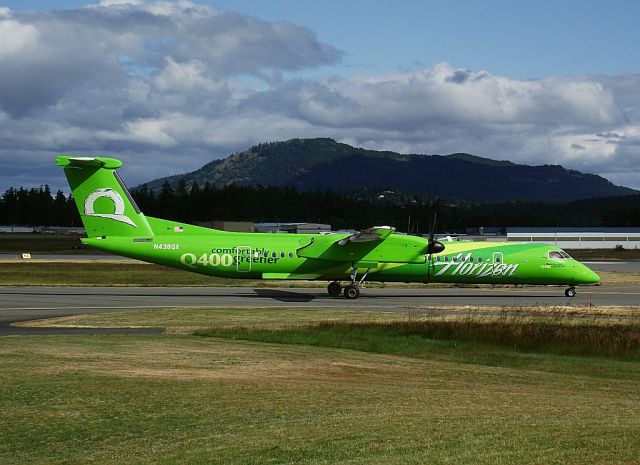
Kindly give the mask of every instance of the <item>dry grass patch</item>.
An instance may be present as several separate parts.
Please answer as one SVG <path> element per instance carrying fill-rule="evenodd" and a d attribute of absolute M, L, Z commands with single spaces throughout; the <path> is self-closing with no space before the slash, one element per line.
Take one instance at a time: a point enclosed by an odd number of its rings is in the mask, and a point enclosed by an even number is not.
<path fill-rule="evenodd" d="M 31 327 L 111 327 L 115 328 L 162 327 L 171 333 L 189 334 L 198 329 L 219 328 L 279 329 L 292 326 L 300 326 L 317 323 L 347 322 L 372 322 L 417 321 L 435 317 L 443 318 L 476 317 L 480 318 L 513 315 L 560 319 L 575 319 L 578 323 L 624 321 L 640 317 L 640 307 L 623 307 L 617 306 L 590 308 L 586 307 L 549 307 L 545 306 L 523 307 L 491 307 L 447 306 L 446 308 L 434 306 L 421 306 L 419 307 L 407 307 L 404 313 L 388 312 L 333 310 L 310 308 L 168 308 L 145 310 L 130 312 L 114 312 L 61 317 L 17 323 L 16 326 Z"/>
<path fill-rule="evenodd" d="M 293 325 L 303 325 L 316 322 L 347 321 L 395 320 L 408 318 L 407 314 L 366 312 L 360 311 L 340 311 L 319 309 L 269 308 L 168 308 L 130 312 L 104 313 L 63 317 L 19 323 L 20 326 L 35 327 L 163 327 L 174 333 L 190 333 L 197 329 L 212 327 L 252 327 L 266 329 L 275 329 Z"/>
<path fill-rule="evenodd" d="M 622 285 L 635 286 L 640 285 L 640 273 L 613 272 L 599 271 L 598 274 L 601 278 L 601 284 L 606 285 Z M 595 288 L 593 292 L 597 292 L 597 288 Z"/>

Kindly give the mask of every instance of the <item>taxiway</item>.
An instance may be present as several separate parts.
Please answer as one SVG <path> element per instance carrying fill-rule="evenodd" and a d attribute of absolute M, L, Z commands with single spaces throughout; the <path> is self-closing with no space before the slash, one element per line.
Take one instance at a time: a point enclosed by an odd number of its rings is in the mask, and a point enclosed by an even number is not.
<path fill-rule="evenodd" d="M 93 313 L 130 311 L 159 308 L 216 307 L 288 307 L 318 309 L 406 312 L 415 311 L 423 308 L 471 306 L 487 307 L 556 306 L 587 306 L 590 298 L 594 306 L 640 306 L 640 288 L 624 286 L 601 286 L 578 289 L 578 295 L 573 298 L 567 298 L 560 287 L 475 288 L 364 288 L 360 298 L 354 301 L 329 296 L 324 288 L 291 288 L 287 289 L 265 288 L 227 287 L 206 288 L 200 287 L 155 288 L 147 287 L 47 287 L 13 286 L 0 288 L 0 334 L 10 334 L 45 333 L 47 328 L 28 330 L 10 326 L 16 322 L 62 316 Z M 133 329 L 125 332 L 145 333 L 161 332 L 161 329 Z M 87 328 L 83 332 L 92 333 L 115 332 L 106 329 L 94 330 Z"/>

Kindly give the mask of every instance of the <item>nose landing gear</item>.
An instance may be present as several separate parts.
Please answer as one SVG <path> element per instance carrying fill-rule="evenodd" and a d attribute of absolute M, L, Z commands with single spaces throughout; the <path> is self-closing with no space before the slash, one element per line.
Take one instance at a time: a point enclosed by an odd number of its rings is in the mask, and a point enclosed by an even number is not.
<path fill-rule="evenodd" d="M 575 297 L 576 293 L 576 289 L 573 287 L 571 287 L 565 290 L 565 296 L 568 297 Z"/>

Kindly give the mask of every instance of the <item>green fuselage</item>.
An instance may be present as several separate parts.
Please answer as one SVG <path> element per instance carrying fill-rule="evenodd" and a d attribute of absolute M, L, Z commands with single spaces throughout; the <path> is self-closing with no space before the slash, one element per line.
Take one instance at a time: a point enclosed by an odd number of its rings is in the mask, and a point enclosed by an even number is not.
<path fill-rule="evenodd" d="M 376 281 L 513 284 L 552 284 L 573 286 L 600 282 L 596 274 L 555 247 L 532 243 L 450 242 L 445 245 L 419 237 L 395 234 L 395 229 L 387 226 L 377 226 L 355 233 L 309 234 L 265 234 L 224 232 L 145 216 L 140 210 L 116 171 L 123 163 L 114 158 L 58 156 L 55 161 L 65 172 L 88 237 L 82 241 L 89 246 L 116 254 L 212 276 L 255 279 L 294 279 L 340 281 L 351 280 L 352 284 L 344 289 L 346 298 L 358 298 L 358 283 L 365 279 Z M 327 290 L 334 296 L 342 289 L 332 283 Z M 432 255 L 428 251 L 443 250 Z"/>
<path fill-rule="evenodd" d="M 219 231 L 147 217 L 154 235 L 145 237 L 127 237 L 109 236 L 82 239 L 89 246 L 120 255 L 212 276 L 254 279 L 309 279 L 333 281 L 350 280 L 354 267 L 360 276 L 368 272 L 367 281 L 512 284 L 565 285 L 573 286 L 599 283 L 599 276 L 584 265 L 569 257 L 556 247 L 541 243 L 489 242 L 445 242 L 446 249 L 441 253 L 430 256 L 426 252 L 427 240 L 419 237 L 392 234 L 384 240 L 371 242 L 339 244 L 340 239 L 349 237 L 349 233 L 321 234 L 281 234 L 235 233 Z"/>

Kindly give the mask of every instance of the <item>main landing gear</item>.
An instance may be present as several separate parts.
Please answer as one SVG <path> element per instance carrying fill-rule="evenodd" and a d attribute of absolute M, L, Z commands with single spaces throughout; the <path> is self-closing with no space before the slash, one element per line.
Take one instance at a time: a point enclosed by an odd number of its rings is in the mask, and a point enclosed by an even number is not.
<path fill-rule="evenodd" d="M 368 274 L 369 270 L 368 269 L 358 281 L 357 276 L 357 269 L 353 268 L 351 275 L 351 284 L 347 285 L 343 289 L 338 281 L 334 281 L 329 283 L 327 287 L 327 291 L 330 295 L 334 296 L 338 296 L 342 292 L 345 298 L 350 300 L 357 299 L 360 295 L 360 288 Z"/>
<path fill-rule="evenodd" d="M 565 296 L 568 297 L 575 297 L 576 293 L 576 289 L 573 287 L 571 287 L 565 290 Z"/>
<path fill-rule="evenodd" d="M 342 288 L 339 282 L 335 281 L 328 284 L 327 289 L 328 292 L 330 296 L 337 296 L 341 294 L 342 290 Z"/>

